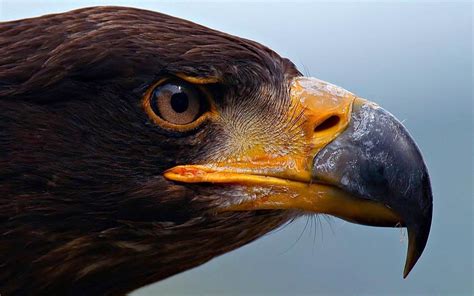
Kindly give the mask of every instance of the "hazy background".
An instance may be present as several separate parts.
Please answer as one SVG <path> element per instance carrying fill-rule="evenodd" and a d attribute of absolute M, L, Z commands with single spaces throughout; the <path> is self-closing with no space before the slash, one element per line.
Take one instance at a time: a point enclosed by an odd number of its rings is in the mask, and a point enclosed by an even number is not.
<path fill-rule="evenodd" d="M 473 293 L 473 164 L 472 41 L 472 2 L 456 3 L 397 2 L 371 3 L 338 2 L 258 3 L 225 3 L 113 1 L 8 1 L 2 0 L 0 4 L 0 20 L 4 21 L 62 11 L 88 6 L 110 4 L 141 7 L 188 19 L 213 28 L 261 42 L 292 60 L 304 73 L 339 85 L 359 95 L 379 103 L 403 121 L 420 147 L 431 174 L 434 196 L 434 210 L 432 230 L 425 252 L 408 278 L 403 281 L 402 274 L 406 250 L 406 239 L 400 230 L 372 228 L 350 224 L 334 218 L 329 222 L 324 219 L 302 219 L 253 243 L 215 259 L 204 265 L 138 291 L 132 295 L 236 295 L 393 294 L 460 295 Z"/>

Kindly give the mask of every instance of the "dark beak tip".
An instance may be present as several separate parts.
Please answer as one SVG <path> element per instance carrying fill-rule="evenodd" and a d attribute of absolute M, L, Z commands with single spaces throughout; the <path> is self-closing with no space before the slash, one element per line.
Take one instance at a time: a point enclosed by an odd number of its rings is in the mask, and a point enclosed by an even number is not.
<path fill-rule="evenodd" d="M 425 166 L 423 161 L 424 173 L 421 183 L 421 189 L 417 196 L 418 205 L 413 207 L 417 209 L 417 215 L 411 215 L 411 221 L 407 221 L 408 237 L 407 257 L 403 274 L 403 278 L 406 278 L 421 256 L 426 246 L 430 231 L 432 220 L 432 215 L 433 209 L 431 183 Z"/>
<path fill-rule="evenodd" d="M 410 228 L 409 231 L 409 235 L 408 233 L 409 239 L 409 240 L 405 265 L 403 273 L 403 278 L 405 279 L 411 271 L 417 262 L 421 255 L 422 251 L 423 250 L 419 251 L 419 247 L 417 246 L 417 242 L 416 235 Z"/>
<path fill-rule="evenodd" d="M 428 210 L 427 217 L 425 217 L 421 224 L 410 227 L 410 226 L 407 227 L 408 231 L 408 242 L 407 255 L 403 274 L 403 278 L 406 278 L 413 268 L 421 256 L 426 246 L 428 239 L 430 231 L 432 214 L 432 205 Z"/>

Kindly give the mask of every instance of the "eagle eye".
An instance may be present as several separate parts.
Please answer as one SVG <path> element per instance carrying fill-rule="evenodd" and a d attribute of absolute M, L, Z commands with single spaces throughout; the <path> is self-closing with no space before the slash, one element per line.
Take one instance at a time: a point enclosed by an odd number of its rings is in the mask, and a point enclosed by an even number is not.
<path fill-rule="evenodd" d="M 209 105 L 207 95 L 201 86 L 196 86 L 188 82 L 177 80 L 166 80 L 160 82 L 152 87 L 146 94 L 144 102 L 144 107 L 148 114 L 154 122 L 168 129 L 177 129 L 181 130 L 197 126 L 203 120 L 199 120 L 209 109 Z"/>

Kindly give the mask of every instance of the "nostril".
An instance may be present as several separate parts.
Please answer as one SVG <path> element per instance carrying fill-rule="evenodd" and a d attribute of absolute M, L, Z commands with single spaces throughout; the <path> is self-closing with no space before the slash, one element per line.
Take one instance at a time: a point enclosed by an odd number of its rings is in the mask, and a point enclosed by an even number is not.
<path fill-rule="evenodd" d="M 318 132 L 329 129 L 335 126 L 339 123 L 341 117 L 334 115 L 332 116 L 331 116 L 319 124 L 314 128 L 314 132 Z"/>

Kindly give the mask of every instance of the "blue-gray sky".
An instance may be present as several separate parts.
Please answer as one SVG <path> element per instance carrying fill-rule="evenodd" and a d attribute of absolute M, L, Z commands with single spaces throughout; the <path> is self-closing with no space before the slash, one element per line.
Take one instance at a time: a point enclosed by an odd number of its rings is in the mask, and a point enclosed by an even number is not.
<path fill-rule="evenodd" d="M 473 291 L 473 136 L 472 63 L 473 57 L 472 2 L 447 3 L 405 2 L 364 3 L 344 2 L 262 2 L 258 3 L 240 2 L 112 1 L 18 1 L 0 0 L 0 20 L 4 21 L 96 5 L 112 4 L 145 8 L 188 19 L 213 28 L 263 43 L 293 61 L 303 73 L 334 83 L 380 104 L 403 121 L 420 147 L 431 174 L 434 196 L 434 210 L 432 230 L 425 252 L 408 278 L 403 281 L 402 272 L 406 250 L 406 236 L 401 230 L 376 228 L 355 225 L 333 218 L 328 222 L 325 218 L 302 219 L 251 244 L 217 258 L 204 265 L 137 291 L 132 295 L 249 295 L 382 294 L 471 295 Z"/>

